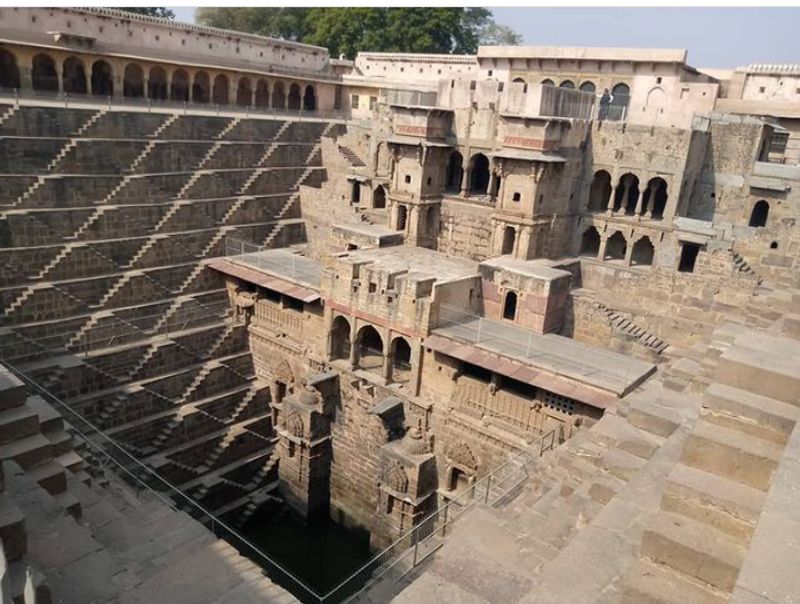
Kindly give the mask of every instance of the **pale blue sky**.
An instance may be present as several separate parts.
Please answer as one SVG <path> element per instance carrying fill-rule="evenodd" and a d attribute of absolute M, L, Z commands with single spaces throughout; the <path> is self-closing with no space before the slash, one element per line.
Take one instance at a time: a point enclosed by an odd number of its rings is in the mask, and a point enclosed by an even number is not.
<path fill-rule="evenodd" d="M 554 8 L 494 7 L 493 11 L 498 22 L 512 27 L 523 36 L 525 44 L 534 45 L 650 47 L 686 48 L 689 52 L 689 64 L 700 67 L 731 68 L 755 62 L 781 63 L 800 62 L 800 45 L 797 41 L 800 28 L 800 8 L 636 8 L 632 7 L 586 8 L 580 7 Z M 195 7 L 171 7 L 180 21 L 193 21 Z"/>

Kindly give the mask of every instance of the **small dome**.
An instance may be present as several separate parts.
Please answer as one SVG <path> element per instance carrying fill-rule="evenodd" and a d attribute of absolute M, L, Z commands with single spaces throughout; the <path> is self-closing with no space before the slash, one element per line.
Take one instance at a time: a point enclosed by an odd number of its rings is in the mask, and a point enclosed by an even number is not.
<path fill-rule="evenodd" d="M 307 386 L 298 393 L 297 398 L 298 402 L 304 405 L 308 406 L 312 406 L 316 405 L 319 401 L 319 394 L 313 387 Z"/>
<path fill-rule="evenodd" d="M 422 455 L 428 453 L 428 446 L 419 429 L 415 427 L 408 431 L 408 432 L 403 439 L 403 447 L 409 454 L 416 455 Z"/>

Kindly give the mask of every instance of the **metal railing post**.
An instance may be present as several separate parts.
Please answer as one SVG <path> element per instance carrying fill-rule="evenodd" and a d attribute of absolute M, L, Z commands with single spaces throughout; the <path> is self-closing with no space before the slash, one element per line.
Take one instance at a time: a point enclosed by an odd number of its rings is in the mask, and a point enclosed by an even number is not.
<path fill-rule="evenodd" d="M 487 477 L 486 488 L 486 492 L 484 500 L 484 504 L 488 505 L 489 496 L 491 481 L 492 476 L 490 473 Z"/>

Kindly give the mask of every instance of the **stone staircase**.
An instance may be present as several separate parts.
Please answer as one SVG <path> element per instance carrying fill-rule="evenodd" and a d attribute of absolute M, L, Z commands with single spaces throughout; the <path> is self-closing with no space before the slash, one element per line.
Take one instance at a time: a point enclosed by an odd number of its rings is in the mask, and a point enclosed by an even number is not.
<path fill-rule="evenodd" d="M 17 105 L 12 105 L 5 110 L 0 116 L 0 126 L 5 122 L 12 116 L 15 114 L 19 106 Z"/>
<path fill-rule="evenodd" d="M 108 113 L 108 109 L 101 109 L 94 114 L 73 134 L 77 138 L 83 137 L 86 132 L 101 118 L 107 113 Z"/>
<path fill-rule="evenodd" d="M 140 154 L 134 159 L 129 167 L 125 170 L 128 174 L 136 172 L 137 169 L 144 161 L 150 154 L 156 146 L 156 142 L 152 140 L 148 141 L 146 145 Z"/>
<path fill-rule="evenodd" d="M 731 250 L 730 252 L 734 267 L 735 271 L 741 274 L 749 276 L 758 277 L 756 271 L 748 264 L 744 258 L 735 251 Z M 761 280 L 759 277 L 759 283 Z"/>
<path fill-rule="evenodd" d="M 159 138 L 162 133 L 170 126 L 180 118 L 178 113 L 168 115 L 163 123 L 153 132 L 148 136 L 151 138 Z"/>
<path fill-rule="evenodd" d="M 44 279 L 49 272 L 55 268 L 62 261 L 75 249 L 79 247 L 85 247 L 85 244 L 74 242 L 66 244 L 61 250 L 38 274 L 33 277 L 33 280 L 40 281 Z"/>
<path fill-rule="evenodd" d="M 17 208 L 22 205 L 28 200 L 45 184 L 46 180 L 46 176 L 37 176 L 37 181 L 27 189 L 21 196 L 17 198 L 13 204 L 12 203 L 9 209 Z M 0 123 L 2 123 L 1 119 Z"/>
<path fill-rule="evenodd" d="M 608 410 L 596 424 L 578 433 L 506 497 L 491 506 L 479 505 L 461 518 L 426 567 L 394 601 L 399 602 L 444 599 L 456 589 L 482 601 L 644 603 L 698 602 L 705 604 L 726 602 L 733 588 L 751 536 L 784 445 L 800 414 L 800 377 L 786 358 L 800 358 L 800 343 L 745 330 L 726 329 L 692 349 L 698 360 L 690 365 L 685 362 L 673 377 L 670 363 L 660 366 L 660 374 L 620 401 L 616 410 Z M 376 586 L 365 600 L 376 601 L 390 593 L 384 583 Z"/>
<path fill-rule="evenodd" d="M 53 172 L 60 161 L 73 149 L 78 145 L 79 139 L 75 138 L 72 138 L 62 147 L 58 153 L 48 164 L 45 169 L 46 172 Z"/>
<path fill-rule="evenodd" d="M 242 118 L 238 117 L 235 117 L 228 123 L 226 127 L 219 132 L 214 138 L 218 140 L 222 140 L 226 136 L 240 123 Z"/>
<path fill-rule="evenodd" d="M 785 354 L 800 355 L 800 343 L 782 338 L 769 338 L 771 350 L 763 348 L 763 337 L 744 331 L 734 341 L 718 340 L 709 349 L 709 354 L 719 355 L 712 381 L 705 389 L 701 416 L 687 440 L 680 459 L 668 477 L 658 513 L 643 533 L 639 560 L 626 577 L 622 590 L 622 601 L 628 603 L 645 601 L 722 603 L 727 601 L 734 587 L 774 474 L 786 443 L 800 415 L 800 405 L 796 397 L 800 374 L 786 372 Z"/>
<path fill-rule="evenodd" d="M 107 205 L 96 208 L 76 231 L 70 235 L 64 237 L 64 241 L 75 241 L 79 239 L 83 233 L 101 218 L 104 214 L 110 210 L 116 209 L 117 206 Z"/>
<path fill-rule="evenodd" d="M 613 309 L 601 302 L 596 301 L 597 306 L 607 317 L 613 328 L 634 339 L 647 348 L 658 354 L 661 354 L 670 346 L 660 338 L 643 328 Z"/>
<path fill-rule="evenodd" d="M 346 159 L 349 163 L 351 167 L 363 167 L 367 164 L 352 150 L 348 147 L 341 145 L 337 144 L 337 149 L 340 155 Z"/>
<path fill-rule="evenodd" d="M 196 171 L 202 169 L 212 158 L 217 152 L 225 143 L 217 141 L 213 143 L 209 150 L 195 167 Z"/>

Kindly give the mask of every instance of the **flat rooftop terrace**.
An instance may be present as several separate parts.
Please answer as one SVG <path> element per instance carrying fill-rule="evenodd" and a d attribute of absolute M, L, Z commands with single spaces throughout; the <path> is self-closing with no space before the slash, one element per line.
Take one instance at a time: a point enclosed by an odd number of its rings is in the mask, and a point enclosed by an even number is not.
<path fill-rule="evenodd" d="M 621 396 L 634 389 L 655 371 L 655 365 L 614 352 L 592 346 L 566 337 L 553 334 L 542 335 L 519 326 L 457 311 L 449 312 L 444 310 L 440 319 L 441 326 L 432 331 L 433 339 L 425 344 L 446 354 L 468 356 L 464 360 L 481 366 L 488 361 L 496 365 L 488 368 L 512 378 L 539 385 L 528 372 L 517 372 L 516 365 L 509 365 L 477 352 L 472 357 L 468 351 L 455 348 L 446 341 L 461 343 L 511 359 L 520 361 L 522 366 L 534 368 Z"/>
<path fill-rule="evenodd" d="M 340 260 L 354 264 L 371 263 L 380 270 L 392 273 L 406 272 L 409 278 L 416 280 L 435 279 L 439 281 L 455 280 L 478 275 L 478 263 L 467 259 L 449 256 L 433 250 L 402 245 L 384 248 L 351 251 L 339 256 Z"/>
<path fill-rule="evenodd" d="M 271 289 L 304 302 L 310 303 L 320 298 L 321 266 L 317 261 L 291 252 L 285 249 L 271 249 L 262 251 L 213 259 L 207 264 L 213 269 L 265 288 Z"/>

